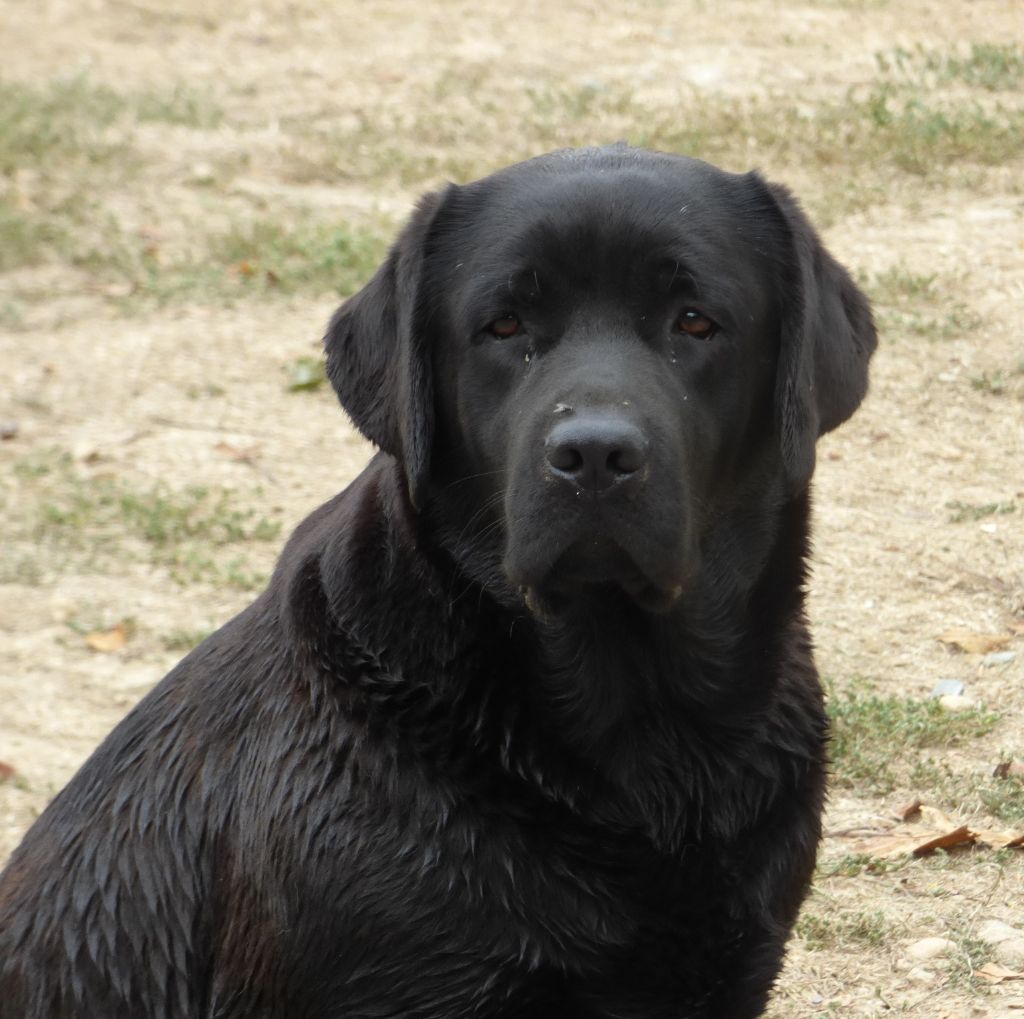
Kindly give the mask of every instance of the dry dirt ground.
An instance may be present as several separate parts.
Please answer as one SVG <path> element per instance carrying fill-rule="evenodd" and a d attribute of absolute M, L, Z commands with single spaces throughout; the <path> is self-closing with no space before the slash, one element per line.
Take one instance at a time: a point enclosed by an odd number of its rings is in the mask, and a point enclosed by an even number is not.
<path fill-rule="evenodd" d="M 885 858 L 885 833 L 906 831 L 893 812 L 915 797 L 969 827 L 1024 831 L 1024 786 L 1019 776 L 991 777 L 996 764 L 1024 760 L 1024 8 L 1010 0 L 829 2 L 522 3 L 180 0 L 5 0 L 0 29 L 0 631 L 0 860 L 97 742 L 186 649 L 252 599 L 290 527 L 357 473 L 369 452 L 324 388 L 291 389 L 289 371 L 316 370 L 320 330 L 339 297 L 358 286 L 417 193 L 446 179 L 465 180 L 537 150 L 621 138 L 699 155 L 739 171 L 754 166 L 795 188 L 837 254 L 872 293 L 883 334 L 869 399 L 853 422 L 820 443 L 812 610 L 821 666 L 836 715 L 835 781 L 818 879 L 793 941 L 772 1016 L 1024 1016 L 1024 979 L 985 980 L 983 966 L 1024 967 L 983 938 L 989 920 L 1023 924 L 1024 850 L 980 848 Z M 942 679 L 964 682 L 967 709 L 951 713 L 928 698 Z M 910 947 L 929 935 L 948 939 L 938 956 L 916 960 Z"/>

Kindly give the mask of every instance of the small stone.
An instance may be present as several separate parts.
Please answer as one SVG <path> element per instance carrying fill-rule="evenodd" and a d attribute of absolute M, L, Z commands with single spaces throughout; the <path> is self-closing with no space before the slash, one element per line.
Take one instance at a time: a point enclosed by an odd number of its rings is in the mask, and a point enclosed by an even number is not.
<path fill-rule="evenodd" d="M 929 696 L 934 699 L 940 698 L 944 696 L 963 696 L 965 691 L 965 686 L 963 682 L 957 679 L 942 679 L 937 682 L 932 689 Z"/>
<path fill-rule="evenodd" d="M 13 421 L 0 421 L 0 440 L 7 441 L 17 438 L 20 428 L 19 422 Z"/>
<path fill-rule="evenodd" d="M 923 967 L 913 967 L 907 974 L 907 979 L 915 983 L 927 986 L 934 985 L 937 981 L 937 977 L 935 973 Z"/>
<path fill-rule="evenodd" d="M 190 169 L 190 179 L 192 183 L 201 184 L 207 184 L 214 183 L 216 179 L 216 174 L 212 165 L 205 162 L 195 162 Z"/>
<path fill-rule="evenodd" d="M 922 961 L 936 958 L 956 953 L 958 949 L 956 943 L 948 939 L 939 937 L 930 937 L 918 941 L 907 947 L 906 954 L 912 959 Z"/>
<path fill-rule="evenodd" d="M 1024 971 L 1024 937 L 1019 936 L 1018 931 L 1018 937 L 1005 940 L 996 945 L 993 953 L 997 961 L 1008 968 L 1018 971 Z"/>
<path fill-rule="evenodd" d="M 83 440 L 73 444 L 71 448 L 72 457 L 79 462 L 88 464 L 97 462 L 100 458 L 100 454 L 93 443 Z"/>
<path fill-rule="evenodd" d="M 942 709 L 951 712 L 961 712 L 975 709 L 978 705 L 971 698 L 961 695 L 956 695 L 948 694 L 940 697 L 938 703 Z"/>
<path fill-rule="evenodd" d="M 982 658 L 981 663 L 983 667 L 993 667 L 1010 663 L 1016 659 L 1016 651 L 1001 651 L 987 654 Z"/>
<path fill-rule="evenodd" d="M 990 945 L 997 945 L 1006 941 L 1019 939 L 1024 937 L 1024 932 L 1002 921 L 996 920 L 988 920 L 981 924 L 977 932 L 978 939 Z"/>

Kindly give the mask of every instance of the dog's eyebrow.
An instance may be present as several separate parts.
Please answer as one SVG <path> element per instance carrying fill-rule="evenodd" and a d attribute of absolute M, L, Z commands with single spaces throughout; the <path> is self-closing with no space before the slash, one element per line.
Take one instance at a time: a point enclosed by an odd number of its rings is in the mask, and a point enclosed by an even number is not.
<path fill-rule="evenodd" d="M 672 261 L 673 268 L 672 273 L 665 287 L 666 292 L 672 291 L 678 281 L 682 282 L 684 279 L 695 291 L 700 292 L 700 287 L 696 278 L 690 270 L 686 268 L 678 258 L 673 258 Z"/>
<path fill-rule="evenodd" d="M 522 268 L 508 272 L 503 281 L 494 285 L 494 290 L 511 294 L 518 300 L 532 301 L 540 297 L 541 291 L 538 270 L 531 268 Z"/>

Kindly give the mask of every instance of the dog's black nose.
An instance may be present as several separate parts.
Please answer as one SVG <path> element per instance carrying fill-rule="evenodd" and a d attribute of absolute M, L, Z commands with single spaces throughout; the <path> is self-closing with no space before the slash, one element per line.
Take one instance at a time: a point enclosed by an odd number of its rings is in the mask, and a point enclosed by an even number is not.
<path fill-rule="evenodd" d="M 551 473 L 572 483 L 579 488 L 600 492 L 637 474 L 645 466 L 649 444 L 643 433 L 635 424 L 616 415 L 591 413 L 579 415 L 559 422 L 552 429 L 545 442 L 545 454 Z"/>

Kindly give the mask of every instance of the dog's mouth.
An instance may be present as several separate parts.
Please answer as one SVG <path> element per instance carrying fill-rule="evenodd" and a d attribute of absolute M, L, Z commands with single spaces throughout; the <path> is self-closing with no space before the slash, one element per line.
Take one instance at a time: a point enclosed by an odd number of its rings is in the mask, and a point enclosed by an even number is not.
<path fill-rule="evenodd" d="M 664 612 L 673 606 L 682 593 L 682 585 L 658 583 L 644 572 L 622 546 L 608 537 L 598 536 L 581 539 L 573 543 L 560 555 L 540 582 L 525 585 L 520 589 L 528 607 L 536 616 L 551 617 L 564 615 L 577 605 L 584 605 L 592 599 L 601 598 L 611 592 L 621 591 L 640 608 L 652 612 Z"/>

